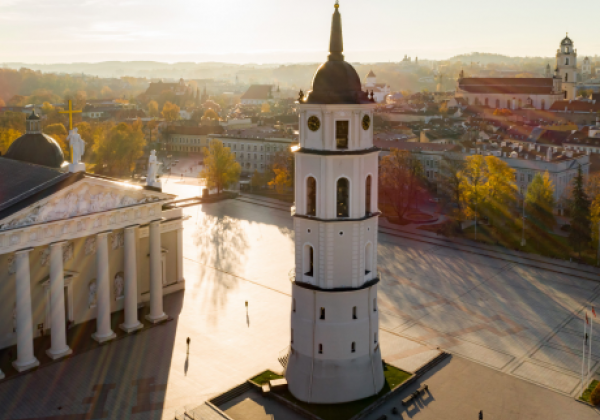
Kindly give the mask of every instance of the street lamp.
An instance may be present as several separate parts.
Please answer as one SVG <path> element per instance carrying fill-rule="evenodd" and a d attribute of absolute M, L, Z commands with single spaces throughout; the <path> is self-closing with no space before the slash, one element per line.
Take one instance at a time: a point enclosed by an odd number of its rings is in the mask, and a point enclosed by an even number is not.
<path fill-rule="evenodd" d="M 522 236 L 521 245 L 522 247 L 526 245 L 525 234 L 525 196 L 523 193 L 522 198 L 523 204 L 522 223 Z"/>

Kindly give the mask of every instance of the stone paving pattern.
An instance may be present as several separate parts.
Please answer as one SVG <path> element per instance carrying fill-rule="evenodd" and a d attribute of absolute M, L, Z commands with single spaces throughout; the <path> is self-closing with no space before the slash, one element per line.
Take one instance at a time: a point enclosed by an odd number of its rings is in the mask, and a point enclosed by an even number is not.
<path fill-rule="evenodd" d="M 196 407 L 207 399 L 236 385 L 267 368 L 281 370 L 276 357 L 289 343 L 290 282 L 287 274 L 294 265 L 292 220 L 289 212 L 236 200 L 187 208 L 184 239 L 186 291 L 165 298 L 165 311 L 175 319 L 164 325 L 92 350 L 28 374 L 0 382 L 0 418 L 13 420 L 22 419 L 65 420 L 110 418 L 153 419 L 172 419 L 176 411 L 186 406 Z M 497 372 L 535 384 L 534 389 L 573 396 L 577 390 L 581 364 L 581 321 L 583 306 L 600 299 L 600 284 L 574 276 L 523 266 L 507 260 L 487 257 L 415 240 L 379 234 L 379 267 L 383 276 L 379 292 L 382 350 L 384 359 L 407 370 L 415 370 L 437 354 L 437 347 L 478 364 L 483 372 Z M 166 191 L 190 193 L 192 187 L 172 182 L 166 185 Z M 597 369 L 600 352 L 595 348 L 593 369 Z M 188 356 L 185 342 L 187 337 L 192 338 Z"/>

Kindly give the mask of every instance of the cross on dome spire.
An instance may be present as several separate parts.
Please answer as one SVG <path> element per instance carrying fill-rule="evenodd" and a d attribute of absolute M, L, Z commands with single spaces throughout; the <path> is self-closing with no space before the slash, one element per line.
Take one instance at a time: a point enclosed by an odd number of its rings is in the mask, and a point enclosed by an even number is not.
<path fill-rule="evenodd" d="M 344 57 L 342 53 L 343 51 L 343 38 L 342 31 L 341 16 L 339 12 L 339 0 L 337 0 L 334 6 L 335 10 L 332 19 L 332 24 L 330 42 L 330 54 L 328 59 L 331 61 L 343 61 Z"/>

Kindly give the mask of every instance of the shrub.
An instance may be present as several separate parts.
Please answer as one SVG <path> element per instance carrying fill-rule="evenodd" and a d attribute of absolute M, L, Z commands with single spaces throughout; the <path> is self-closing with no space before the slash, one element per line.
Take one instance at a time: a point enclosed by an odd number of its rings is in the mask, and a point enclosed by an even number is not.
<path fill-rule="evenodd" d="M 600 383 L 598 383 L 592 392 L 590 396 L 590 401 L 592 405 L 596 406 L 600 405 Z"/>

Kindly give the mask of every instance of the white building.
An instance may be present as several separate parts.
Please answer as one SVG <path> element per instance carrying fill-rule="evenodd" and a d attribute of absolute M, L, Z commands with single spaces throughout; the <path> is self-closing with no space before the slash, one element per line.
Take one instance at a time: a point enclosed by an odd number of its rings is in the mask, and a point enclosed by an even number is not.
<path fill-rule="evenodd" d="M 117 328 L 129 333 L 144 327 L 138 317 L 138 303 L 149 302 L 148 322 L 155 323 L 169 319 L 163 310 L 163 294 L 183 289 L 183 217 L 180 209 L 163 210 L 166 202 L 175 197 L 161 192 L 158 186 L 136 186 L 117 180 L 86 173 L 83 164 L 70 165 L 80 172 L 67 172 L 56 167 L 56 157 L 62 155 L 59 146 L 41 133 L 30 132 L 37 127 L 29 127 L 28 133 L 13 144 L 12 158 L 0 158 L 0 179 L 10 178 L 12 182 L 0 182 L 0 320 L 0 348 L 16 345 L 16 359 L 13 363 L 14 369 L 20 372 L 36 367 L 39 363 L 33 351 L 34 337 L 51 334 L 51 346 L 45 352 L 54 360 L 71 354 L 68 330 L 72 325 L 95 320 L 96 330 L 92 335 L 93 340 L 103 342 L 115 339 Z M 125 323 L 111 326 L 111 313 L 124 310 Z M 39 150 L 26 152 L 34 140 Z M 36 120 L 29 120 L 28 126 L 34 124 Z"/>
<path fill-rule="evenodd" d="M 586 80 L 590 78 L 592 73 L 592 66 L 591 61 L 589 57 L 585 57 L 582 63 L 582 77 L 585 81 Z"/>
<path fill-rule="evenodd" d="M 365 82 L 363 85 L 363 89 L 368 92 L 373 92 L 373 96 L 376 103 L 381 103 L 385 101 L 386 96 L 390 94 L 391 90 L 390 86 L 384 83 L 377 83 L 377 78 L 373 71 L 371 70 L 366 77 Z"/>
<path fill-rule="evenodd" d="M 384 386 L 384 379 L 379 341 L 377 289 L 379 281 L 377 269 L 377 230 L 379 213 L 377 209 L 378 149 L 373 147 L 372 121 L 375 104 L 362 89 L 359 76 L 351 65 L 344 61 L 340 14 L 337 3 L 333 18 L 329 59 L 316 71 L 311 92 L 299 100 L 300 126 L 300 147 L 296 154 L 296 182 L 294 218 L 296 262 L 295 277 L 292 286 L 291 345 L 286 375 L 290 392 L 301 401 L 330 404 L 357 400 L 377 394 Z"/>
<path fill-rule="evenodd" d="M 557 51 L 557 66 L 558 74 L 562 81 L 562 89 L 565 93 L 565 99 L 570 100 L 577 98 L 576 86 L 578 69 L 577 71 L 577 51 L 574 47 L 573 42 L 567 35 L 561 42 L 560 48 Z"/>

